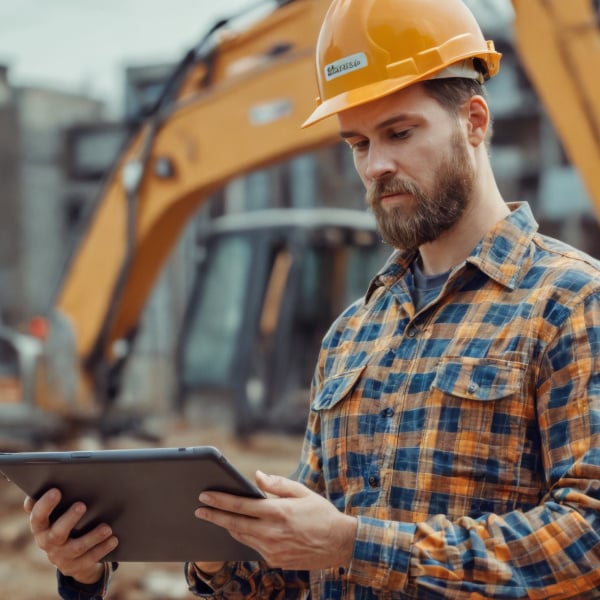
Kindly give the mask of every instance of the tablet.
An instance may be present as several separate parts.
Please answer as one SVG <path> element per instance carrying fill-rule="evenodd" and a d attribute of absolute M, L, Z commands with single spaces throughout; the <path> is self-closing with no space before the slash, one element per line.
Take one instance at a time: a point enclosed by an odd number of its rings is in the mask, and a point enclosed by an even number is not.
<path fill-rule="evenodd" d="M 209 446 L 176 448 L 158 448 L 65 452 L 36 452 L 0 453 L 0 472 L 35 500 L 53 486 L 61 490 L 63 499 L 50 518 L 54 520 L 76 501 L 83 501 L 89 508 L 71 535 L 77 537 L 103 522 L 109 523 L 120 544 L 103 560 L 129 562 L 156 562 L 254 560 L 261 558 L 255 551 L 233 539 L 225 529 L 194 517 L 194 511 L 200 505 L 199 494 L 205 490 L 215 490 L 262 499 L 263 493 L 233 466 L 216 447 Z"/>

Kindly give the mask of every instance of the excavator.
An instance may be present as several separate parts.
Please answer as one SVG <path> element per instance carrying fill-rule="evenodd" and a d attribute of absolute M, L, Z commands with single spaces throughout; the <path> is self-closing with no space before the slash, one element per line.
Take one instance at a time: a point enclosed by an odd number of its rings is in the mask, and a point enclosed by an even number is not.
<path fill-rule="evenodd" d="M 323 0 L 276 0 L 266 14 L 237 30 L 226 19 L 216 24 L 174 69 L 156 106 L 136 130 L 119 156 L 102 188 L 82 238 L 63 274 L 52 311 L 36 329 L 43 331 L 44 385 L 26 385 L 42 392 L 28 400 L 34 409 L 66 419 L 75 417 L 97 419 L 119 394 L 120 378 L 138 330 L 140 316 L 161 269 L 187 223 L 215 193 L 234 178 L 339 142 L 336 121 L 330 119 L 305 130 L 299 126 L 315 105 L 314 46 L 328 3 Z M 521 60 L 560 137 L 570 161 L 577 167 L 591 198 L 596 216 L 600 217 L 600 79 L 592 74 L 600 72 L 600 8 L 597 0 L 513 0 L 515 44 Z M 267 337 L 254 336 L 230 365 L 225 380 L 239 372 L 244 357 L 260 355 L 260 346 L 270 346 L 264 356 L 285 371 L 277 345 L 277 323 L 293 318 L 286 312 L 285 291 L 299 246 L 282 241 L 281 230 L 291 224 L 275 220 L 276 226 L 258 235 L 263 241 L 272 236 L 275 241 L 266 249 L 268 269 L 263 273 L 254 318 L 260 331 L 271 332 Z M 335 227 L 338 239 L 361 239 L 367 262 L 381 253 L 372 224 L 347 213 L 343 220 L 304 234 L 308 250 L 330 245 L 332 264 L 339 264 L 353 242 L 332 242 L 327 227 Z M 257 374 L 244 372 L 240 422 L 249 422 Z M 206 248 L 230 240 L 225 222 Z M 271 393 L 261 391 L 258 406 L 262 412 L 279 390 L 275 384 Z M 210 301 L 210 287 L 199 289 L 196 304 Z M 203 356 L 218 355 L 218 347 L 206 342 Z M 182 395 L 194 383 L 191 374 L 182 385 Z"/>
<path fill-rule="evenodd" d="M 140 125 L 118 157 L 101 190 L 80 242 L 63 273 L 52 312 L 35 328 L 43 330 L 42 369 L 37 369 L 45 378 L 37 398 L 29 398 L 29 403 L 53 416 L 61 414 L 62 422 L 100 418 L 118 395 L 121 375 L 138 330 L 140 315 L 160 271 L 187 223 L 210 197 L 232 179 L 339 141 L 334 122 L 303 130 L 299 126 L 314 104 L 314 45 L 328 3 L 317 0 L 280 0 L 261 3 L 272 8 L 267 14 L 236 30 L 227 19 L 217 23 L 174 69 L 156 106 Z M 289 212 L 286 221 L 269 227 L 270 233 L 295 223 L 287 245 L 279 242 L 262 252 L 270 255 L 269 268 L 255 302 L 266 303 L 256 314 L 262 333 L 262 346 L 273 345 L 267 338 L 281 335 L 268 311 L 283 318 L 282 302 L 289 300 L 280 289 L 283 277 L 286 286 L 300 286 L 292 259 L 298 252 L 300 237 L 312 237 L 310 248 L 327 246 L 332 253 L 332 283 L 355 237 L 366 241 L 358 246 L 380 251 L 372 221 L 369 216 L 328 211 L 319 224 L 306 225 L 306 220 Z M 235 19 L 247 23 L 256 10 Z M 239 381 L 243 377 L 238 367 L 232 376 Z M 272 361 L 282 354 L 268 350 Z M 332 231 L 341 241 L 331 242 Z"/>
<path fill-rule="evenodd" d="M 600 220 L 600 175 L 598 168 L 600 157 L 600 79 L 594 75 L 600 67 L 600 0 L 512 0 L 515 13 L 514 26 L 515 40 L 519 58 L 541 102 L 549 116 L 570 161 L 580 173 L 592 202 L 596 218 Z"/>

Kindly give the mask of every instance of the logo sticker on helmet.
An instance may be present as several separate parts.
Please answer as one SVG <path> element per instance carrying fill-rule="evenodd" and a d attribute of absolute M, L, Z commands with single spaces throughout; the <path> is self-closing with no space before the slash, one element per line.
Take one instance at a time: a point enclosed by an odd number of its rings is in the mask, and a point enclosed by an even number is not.
<path fill-rule="evenodd" d="M 364 68 L 368 66 L 368 60 L 366 54 L 361 52 L 343 58 L 325 66 L 325 77 L 327 81 L 330 81 L 341 76 L 349 74 L 353 72 Z"/>

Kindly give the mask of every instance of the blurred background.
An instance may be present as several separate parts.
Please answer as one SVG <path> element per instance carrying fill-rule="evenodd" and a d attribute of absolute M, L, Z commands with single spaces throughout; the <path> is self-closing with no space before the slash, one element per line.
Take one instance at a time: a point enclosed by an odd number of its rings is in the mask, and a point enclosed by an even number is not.
<path fill-rule="evenodd" d="M 319 341 L 334 316 L 361 293 L 390 251 L 379 242 L 349 155 L 332 130 L 318 129 L 313 139 L 298 128 L 313 103 L 312 49 L 325 2 L 224 0 L 218 3 L 178 0 L 166 3 L 125 0 L 104 3 L 24 0 L 19 3 L 0 2 L 0 179 L 2 208 L 0 254 L 0 433 L 8 440 L 33 446 L 86 430 L 105 437 L 127 430 L 150 436 L 150 423 L 168 415 L 227 423 L 240 437 L 262 429 L 301 432 L 305 421 L 308 390 Z M 503 55 L 501 73 L 487 84 L 496 129 L 490 154 L 504 198 L 529 202 L 542 230 L 598 257 L 600 240 L 593 201 L 524 68 L 526 52 L 516 44 L 515 13 L 510 0 L 465 0 Z M 298 63 L 304 65 L 290 84 L 276 69 Z M 528 40 L 534 37 L 531 25 L 521 22 Z M 546 34 L 542 28 L 533 40 L 538 46 Z"/>
<path fill-rule="evenodd" d="M 88 0 L 0 0 L 0 423 L 0 450 L 212 443 L 225 449 L 251 474 L 255 466 L 287 474 L 294 466 L 307 413 L 310 381 L 321 337 L 335 316 L 362 293 L 391 250 L 379 241 L 347 148 L 337 141 L 335 123 L 302 133 L 298 127 L 314 106 L 313 45 L 326 4 L 317 0 L 222 0 L 213 3 L 196 0 L 106 0 L 100 4 Z M 516 43 L 515 13 L 510 0 L 465 0 L 503 56 L 500 74 L 487 84 L 496 126 L 490 155 L 505 200 L 529 202 L 542 230 L 599 258 L 598 204 L 555 126 L 548 101 L 542 101 L 524 63 L 525 50 Z M 20 511 L 20 494 L 5 487 L 0 525 L 0 590 L 2 597 L 53 598 L 52 570 L 32 547 Z M 112 598 L 185 597 L 186 591 L 165 573 L 148 588 L 140 584 L 141 571 L 133 570 Z M 538 20 L 535 35 L 530 14 L 524 32 L 533 44 L 553 43 L 553 29 Z M 574 86 L 550 63 L 541 75 L 556 77 L 555 88 L 576 98 Z M 570 22 L 577 38 L 598 34 L 598 5 L 590 0 L 595 20 L 582 29 Z M 27 569 L 46 567 L 36 587 L 22 588 Z M 573 103 L 560 99 L 557 107 L 577 124 Z M 16 588 L 9 588 L 5 575 L 18 572 Z M 574 9 L 556 19 L 575 19 Z"/>
<path fill-rule="evenodd" d="M 90 430 L 102 438 L 124 431 L 160 436 L 150 424 L 172 416 L 228 424 L 237 436 L 263 430 L 302 432 L 311 376 L 320 338 L 335 315 L 359 295 L 390 252 L 377 238 L 349 152 L 337 141 L 335 130 L 320 128 L 312 139 L 298 127 L 314 103 L 312 49 L 326 2 L 226 0 L 220 2 L 113 0 L 104 3 L 24 0 L 18 3 L 0 2 L 0 180 L 2 209 L 0 248 L 0 435 L 8 442 L 33 446 Z M 503 57 L 500 74 L 487 83 L 496 129 L 490 154 L 504 198 L 529 202 L 542 230 L 598 257 L 600 240 L 592 199 L 523 66 L 524 52 L 515 42 L 515 13 L 510 0 L 466 0 Z M 303 66 L 289 83 L 277 69 L 297 64 Z M 532 41 L 539 45 L 546 34 L 542 28 Z M 529 24 L 522 23 L 528 40 L 534 37 Z"/>
<path fill-rule="evenodd" d="M 172 63 L 177 62 L 215 22 L 256 4 L 255 0 L 223 0 L 217 3 L 201 2 L 197 0 L 174 0 L 167 2 L 132 0 L 107 0 L 101 4 L 90 1 L 57 0 L 52 2 L 25 0 L 16 3 L 3 0 L 0 4 L 0 58 L 5 67 L 9 67 L 11 84 L 17 86 L 46 87 L 68 94 L 76 94 L 95 99 L 103 104 L 103 113 L 115 118 L 123 118 L 125 88 L 125 71 L 127 67 Z"/>

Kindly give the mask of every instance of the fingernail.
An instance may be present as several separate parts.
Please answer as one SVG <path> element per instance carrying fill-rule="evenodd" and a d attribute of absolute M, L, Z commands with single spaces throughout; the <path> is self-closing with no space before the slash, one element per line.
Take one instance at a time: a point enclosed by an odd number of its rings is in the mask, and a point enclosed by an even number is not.
<path fill-rule="evenodd" d="M 205 492 L 204 492 L 200 494 L 199 498 L 200 502 L 204 503 L 205 504 L 210 504 L 212 501 L 212 496 L 209 494 Z"/>
<path fill-rule="evenodd" d="M 272 477 L 269 475 L 259 470 L 257 472 L 265 481 L 269 482 L 272 481 Z"/>

